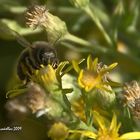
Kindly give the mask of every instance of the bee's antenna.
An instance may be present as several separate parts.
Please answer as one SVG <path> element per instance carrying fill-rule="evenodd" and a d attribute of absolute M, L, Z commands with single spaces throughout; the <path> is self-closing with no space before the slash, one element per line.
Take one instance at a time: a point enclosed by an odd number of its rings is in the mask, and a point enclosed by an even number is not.
<path fill-rule="evenodd" d="M 13 37 L 14 36 L 18 43 L 24 47 L 31 47 L 32 49 L 32 46 L 30 42 L 29 42 L 17 32 L 16 31 L 11 29 L 12 33 Z"/>

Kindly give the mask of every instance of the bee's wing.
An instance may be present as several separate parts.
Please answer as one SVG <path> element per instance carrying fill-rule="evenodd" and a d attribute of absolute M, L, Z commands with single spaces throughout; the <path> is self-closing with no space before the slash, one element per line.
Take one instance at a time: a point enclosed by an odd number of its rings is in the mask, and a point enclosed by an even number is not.
<path fill-rule="evenodd" d="M 29 42 L 17 32 L 11 29 L 12 34 L 19 44 L 23 46 L 24 47 L 31 47 L 32 49 L 32 44 Z"/>

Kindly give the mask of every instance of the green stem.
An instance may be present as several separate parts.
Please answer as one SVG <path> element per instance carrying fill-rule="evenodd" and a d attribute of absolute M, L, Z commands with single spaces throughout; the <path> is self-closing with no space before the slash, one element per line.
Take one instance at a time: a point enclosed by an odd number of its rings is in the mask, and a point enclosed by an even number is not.
<path fill-rule="evenodd" d="M 83 46 L 86 46 L 92 50 L 89 51 L 93 51 L 95 53 L 99 53 L 98 55 L 102 54 L 100 55 L 105 54 L 106 56 L 110 56 L 113 57 L 114 61 L 116 58 L 118 62 L 126 61 L 124 62 L 126 63 L 129 58 L 129 61 L 131 61 L 131 72 L 136 73 L 134 74 L 138 73 L 139 75 L 140 71 L 139 73 L 140 69 L 139 71 L 140 67 L 140 64 L 137 58 L 135 58 L 137 57 L 133 58 L 128 55 L 118 52 L 117 53 L 115 49 L 104 48 L 106 47 L 102 46 L 97 45 L 99 44 L 96 45 L 92 44 L 89 42 L 80 38 L 69 33 L 68 34 L 64 36 L 64 40 L 61 42 L 65 43 L 63 44 L 67 46 L 67 42 L 66 44 L 65 40 L 71 41 L 75 43 L 79 44 Z M 70 45 L 69 48 L 72 48 Z"/>
<path fill-rule="evenodd" d="M 70 7 L 65 7 L 61 6 L 57 8 L 56 7 L 51 10 L 55 10 L 54 11 L 58 10 L 59 12 L 67 14 L 67 13 L 70 14 L 79 14 L 80 12 L 78 9 Z"/>
<path fill-rule="evenodd" d="M 110 46 L 114 46 L 113 45 L 112 41 L 110 37 L 105 30 L 101 23 L 99 19 L 96 15 L 97 14 L 93 14 L 95 13 L 89 8 L 91 7 L 88 6 L 84 7 L 83 11 L 84 10 L 91 18 L 95 23 L 96 25 L 102 33 L 104 36 L 107 42 Z"/>
<path fill-rule="evenodd" d="M 91 48 L 91 43 L 90 43 L 87 41 L 76 36 L 69 33 L 65 35 L 64 38 L 66 40 L 67 40 L 77 43 L 81 45 L 86 46 Z"/>
<path fill-rule="evenodd" d="M 82 97 L 84 101 L 85 105 L 85 112 L 87 124 L 89 126 L 91 126 L 91 121 L 92 123 L 91 118 L 91 107 L 89 106 L 89 102 L 88 97 L 85 92 L 86 91 L 81 90 L 83 91 L 80 93 L 82 93 Z"/>
<path fill-rule="evenodd" d="M 98 51 L 102 53 L 104 53 L 108 51 L 108 49 L 102 46 L 96 45 L 98 44 L 95 45 L 87 41 L 72 34 L 68 33 L 64 36 L 63 41 L 67 40 L 81 45 L 84 46 L 85 46 L 91 50 L 89 51 L 93 51 L 93 48 L 95 52 L 96 50 L 98 53 Z M 69 47 L 73 48 L 70 46 L 69 46 Z M 64 41 L 63 43 L 65 43 Z M 85 50 L 84 51 L 85 53 Z"/>

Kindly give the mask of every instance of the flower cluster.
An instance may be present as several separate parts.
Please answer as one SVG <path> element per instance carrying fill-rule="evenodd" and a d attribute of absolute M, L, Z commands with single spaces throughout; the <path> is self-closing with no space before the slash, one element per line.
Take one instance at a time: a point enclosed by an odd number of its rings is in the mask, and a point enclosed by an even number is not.
<path fill-rule="evenodd" d="M 103 140 L 125 140 L 132 139 L 130 140 L 137 139 L 140 137 L 140 132 L 131 132 L 120 135 L 118 132 L 121 125 L 120 122 L 118 125 L 117 122 L 117 118 L 115 114 L 114 114 L 111 122 L 109 123 L 111 124 L 107 124 L 102 120 L 102 116 L 96 112 L 94 112 L 94 118 L 97 122 L 98 123 L 98 127 L 99 127 L 97 132 L 91 131 L 87 130 L 89 131 L 83 130 L 84 131 L 78 130 L 69 130 L 70 133 L 78 133 L 84 136 L 92 139 Z"/>
<path fill-rule="evenodd" d="M 97 104 L 96 100 L 93 96 L 93 91 L 98 93 L 98 89 L 105 92 L 102 94 L 107 94 L 107 92 L 111 95 L 113 94 L 108 90 L 108 86 L 111 87 L 110 83 L 107 77 L 108 72 L 112 70 L 118 63 L 114 63 L 108 66 L 104 65 L 102 67 L 97 58 L 93 60 L 90 54 L 87 59 L 87 67 L 80 69 L 79 64 L 82 62 L 72 61 L 72 65 L 66 61 L 60 63 L 57 69 L 53 69 L 52 65 L 43 66 L 39 69 L 34 71 L 33 75 L 31 77 L 31 81 L 27 86 L 27 93 L 26 103 L 28 107 L 32 110 L 32 113 L 36 113 L 38 117 L 42 115 L 47 113 L 47 115 L 55 120 L 55 119 L 60 122 L 53 124 L 48 132 L 48 136 L 55 140 L 57 139 L 62 140 L 73 137 L 74 140 L 76 134 L 80 134 L 79 139 L 86 137 L 91 139 L 106 140 L 120 140 L 135 139 L 140 138 L 140 132 L 131 132 L 120 135 L 119 130 L 120 126 L 121 128 L 121 123 L 117 124 L 117 115 L 114 113 L 112 120 L 110 122 L 109 116 L 111 117 L 109 112 L 100 108 L 100 105 Z M 125 91 L 124 96 L 127 104 L 130 108 L 133 114 L 139 116 L 139 93 L 140 89 L 138 84 L 136 82 L 132 82 L 130 85 L 128 84 L 124 87 Z M 80 96 L 75 96 L 74 93 L 71 96 L 72 100 L 68 98 L 67 93 L 72 92 L 72 90 L 68 89 L 63 89 L 64 85 L 61 85 L 66 82 L 61 81 L 65 79 L 61 78 L 73 68 L 78 73 L 77 80 L 78 87 L 81 91 Z M 59 121 L 66 120 L 66 124 Z M 58 133 L 58 129 L 64 130 Z M 79 123 L 77 125 L 77 119 Z M 69 65 L 66 67 L 67 63 Z"/>
<path fill-rule="evenodd" d="M 40 65 L 38 69 L 33 69 L 32 74 L 33 75 L 29 75 L 30 78 L 24 86 L 21 81 L 19 81 L 20 85 L 17 84 L 15 88 L 7 93 L 7 97 L 18 97 L 24 94 L 23 98 L 21 97 L 25 104 L 30 109 L 31 113 L 35 113 L 38 118 L 43 114 L 46 118 L 46 125 L 49 119 L 53 120 L 53 124 L 51 124 L 49 130 L 47 130 L 48 137 L 49 137 L 53 140 L 79 140 L 86 139 L 109 140 L 115 140 L 140 139 L 140 132 L 130 132 L 121 125 L 128 125 L 123 123 L 121 114 L 125 108 L 126 105 L 130 110 L 133 116 L 140 120 L 140 85 L 136 82 L 131 82 L 130 84 L 126 84 L 122 93 L 119 91 L 123 98 L 124 103 L 119 109 L 119 104 L 116 91 L 114 88 L 118 87 L 122 90 L 121 84 L 113 81 L 108 76 L 111 71 L 116 67 L 118 63 L 113 63 L 109 65 L 104 65 L 100 62 L 98 62 L 98 58 L 93 59 L 91 55 L 87 55 L 86 64 L 83 58 L 82 61 L 71 60 L 71 62 L 67 61 L 63 61 L 59 63 L 58 67 L 54 69 L 52 65 L 48 64 L 48 66 Z M 43 6 L 35 6 L 28 10 L 26 14 L 27 24 L 30 27 L 37 28 L 38 26 L 44 28 L 48 34 L 50 41 L 54 42 L 61 36 L 70 35 L 66 37 L 72 37 L 74 40 L 79 39 L 77 40 L 86 46 L 91 47 L 89 43 L 78 38 L 73 37 L 72 35 L 68 34 L 67 28 L 65 22 L 48 12 L 48 10 Z M 88 12 L 93 19 L 96 19 L 96 23 L 104 35 L 109 44 L 110 42 L 110 38 L 101 25 L 99 21 L 88 9 L 87 13 Z M 79 8 L 88 7 L 89 5 L 89 0 L 71 0 L 74 5 Z M 132 125 L 132 131 L 134 131 L 134 127 Z M 122 117 L 127 118 L 125 115 Z M 70 87 L 67 85 L 72 85 Z M 75 70 L 71 72 L 71 70 Z M 66 76 L 65 78 L 62 76 Z"/>

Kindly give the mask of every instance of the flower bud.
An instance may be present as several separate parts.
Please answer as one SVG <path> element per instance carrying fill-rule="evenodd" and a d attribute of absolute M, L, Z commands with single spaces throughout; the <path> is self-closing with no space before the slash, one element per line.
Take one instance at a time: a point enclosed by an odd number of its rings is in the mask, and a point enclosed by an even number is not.
<path fill-rule="evenodd" d="M 48 136 L 52 138 L 54 140 L 65 140 L 67 138 L 68 134 L 68 129 L 65 124 L 64 124 L 60 122 L 56 123 L 51 127 L 51 128 L 48 133 Z"/>
<path fill-rule="evenodd" d="M 98 90 L 98 94 L 95 95 L 98 97 L 96 97 L 99 104 L 100 106 L 101 104 L 101 107 L 105 108 L 109 108 L 115 103 L 116 97 L 114 92 L 111 87 L 112 86 L 107 85 L 109 86 L 104 86 L 105 88 L 109 90 L 109 92 L 106 91 L 108 90 Z"/>

